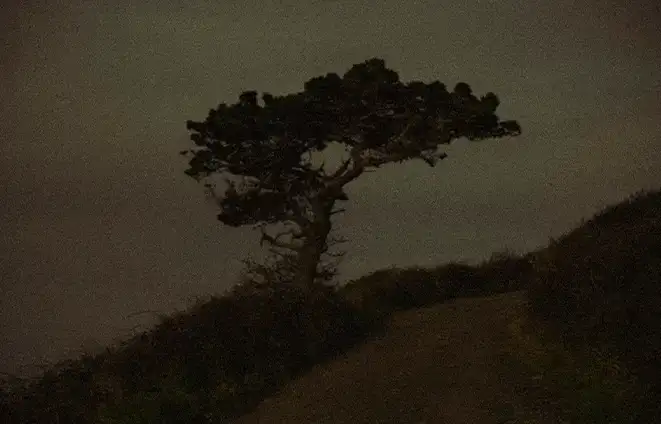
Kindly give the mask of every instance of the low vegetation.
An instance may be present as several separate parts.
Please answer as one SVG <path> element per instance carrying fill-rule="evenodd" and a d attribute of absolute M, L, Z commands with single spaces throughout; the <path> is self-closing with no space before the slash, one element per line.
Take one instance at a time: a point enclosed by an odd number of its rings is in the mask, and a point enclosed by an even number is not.
<path fill-rule="evenodd" d="M 535 264 L 529 289 L 531 323 L 548 346 L 560 347 L 566 356 L 587 354 L 594 362 L 611 364 L 611 370 L 627 381 L 637 380 L 636 393 L 626 382 L 615 388 L 624 391 L 608 401 L 613 405 L 619 405 L 630 413 L 628 422 L 653 422 L 652 417 L 661 417 L 660 397 L 661 391 L 661 281 L 661 191 L 637 194 L 618 204 L 605 209 L 575 230 L 552 242 L 547 248 L 535 255 Z M 585 393 L 585 398 L 573 396 L 577 403 L 585 403 L 597 393 L 604 393 L 615 389 L 605 382 L 597 383 L 593 377 L 592 382 L 580 388 L 574 387 L 576 393 Z"/>
<path fill-rule="evenodd" d="M 430 305 L 458 297 L 482 296 L 525 289 L 529 292 L 530 314 L 513 323 L 511 330 L 518 335 L 521 366 L 539 370 L 547 398 L 556 400 L 551 405 L 574 422 L 650 422 L 660 393 L 661 318 L 657 311 L 661 302 L 661 192 L 638 195 L 601 213 L 572 232 L 552 242 L 547 248 L 522 256 L 503 252 L 476 266 L 453 263 L 431 269 L 414 268 L 381 270 L 340 286 L 321 285 L 306 287 L 286 283 L 286 278 L 248 278 L 227 293 L 198 302 L 185 311 L 163 318 L 154 328 L 97 354 L 64 362 L 33 379 L 6 381 L 0 391 L 0 421 L 10 423 L 222 423 L 247 412 L 295 377 L 386 328 L 390 316 L 397 311 Z"/>

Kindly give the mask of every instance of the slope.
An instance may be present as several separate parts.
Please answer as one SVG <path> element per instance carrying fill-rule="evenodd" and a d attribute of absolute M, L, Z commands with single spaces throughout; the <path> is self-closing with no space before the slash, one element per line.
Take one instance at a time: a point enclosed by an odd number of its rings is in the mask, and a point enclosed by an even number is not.
<path fill-rule="evenodd" d="M 276 396 L 266 400 L 252 413 L 237 420 L 236 424 L 271 423 L 481 423 L 552 422 L 555 420 L 542 421 L 530 405 L 534 405 L 536 378 L 519 365 L 511 353 L 515 342 L 509 329 L 510 323 L 520 317 L 525 307 L 525 297 L 522 291 L 502 295 L 479 298 L 459 299 L 431 307 L 402 312 L 395 315 L 388 331 L 381 337 L 371 340 L 329 363 L 315 367 L 310 372 L 288 385 Z"/>

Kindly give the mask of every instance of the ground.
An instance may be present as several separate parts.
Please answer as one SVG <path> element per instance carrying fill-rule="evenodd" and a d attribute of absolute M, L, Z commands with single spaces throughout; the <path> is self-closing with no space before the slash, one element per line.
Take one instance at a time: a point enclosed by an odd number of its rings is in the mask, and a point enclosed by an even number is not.
<path fill-rule="evenodd" d="M 539 376 L 520 363 L 513 352 L 519 346 L 511 324 L 524 317 L 525 297 L 523 291 L 482 298 L 460 299 L 431 307 L 407 311 L 396 314 L 390 327 L 382 336 L 375 337 L 338 358 L 316 367 L 284 388 L 279 394 L 266 400 L 252 413 L 237 420 L 236 424 L 277 423 L 412 423 L 478 424 L 483 423 L 559 423 L 540 404 Z"/>

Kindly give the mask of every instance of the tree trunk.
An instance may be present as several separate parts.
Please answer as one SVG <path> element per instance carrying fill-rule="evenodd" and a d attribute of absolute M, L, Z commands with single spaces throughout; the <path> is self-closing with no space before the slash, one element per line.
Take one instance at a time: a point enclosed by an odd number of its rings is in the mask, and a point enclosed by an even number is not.
<path fill-rule="evenodd" d="M 304 286 L 310 286 L 315 283 L 318 275 L 318 267 L 320 263 L 322 254 L 327 250 L 327 239 L 331 229 L 330 215 L 335 201 L 328 201 L 320 210 L 310 228 L 310 234 L 306 239 L 299 256 L 298 283 Z"/>

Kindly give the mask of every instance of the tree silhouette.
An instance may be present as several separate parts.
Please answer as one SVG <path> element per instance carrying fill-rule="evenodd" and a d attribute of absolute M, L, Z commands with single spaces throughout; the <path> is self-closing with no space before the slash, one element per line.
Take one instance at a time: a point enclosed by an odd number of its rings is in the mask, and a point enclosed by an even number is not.
<path fill-rule="evenodd" d="M 500 101 L 493 92 L 477 98 L 467 83 L 459 82 L 451 93 L 439 82 L 426 83 L 415 81 L 403 84 L 396 72 L 386 67 L 383 59 L 373 58 L 353 66 L 341 77 L 333 72 L 306 81 L 303 92 L 280 96 L 263 93 L 261 105 L 256 91 L 244 91 L 234 105 L 221 104 L 201 122 L 187 120 L 187 128 L 196 147 L 180 153 L 190 156 L 188 175 L 200 181 L 215 195 L 221 210 L 218 219 L 224 224 L 235 227 L 251 225 L 262 230 L 261 243 L 268 242 L 274 253 L 294 255 L 297 262 L 296 281 L 304 285 L 313 284 L 318 276 L 318 265 L 328 249 L 328 237 L 332 227 L 331 216 L 344 211 L 335 204 L 348 200 L 344 187 L 368 170 L 389 163 L 420 159 L 433 166 L 447 155 L 437 150 L 440 145 L 462 137 L 472 140 L 519 135 L 521 130 L 517 121 L 501 121 L 495 113 Z M 343 144 L 348 156 L 335 170 L 312 164 L 311 153 L 323 151 L 332 142 Z M 212 175 L 224 175 L 227 186 L 222 196 L 216 194 Z M 285 229 L 273 234 L 274 225 Z"/>

